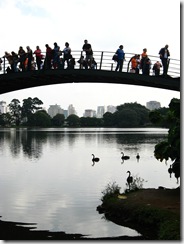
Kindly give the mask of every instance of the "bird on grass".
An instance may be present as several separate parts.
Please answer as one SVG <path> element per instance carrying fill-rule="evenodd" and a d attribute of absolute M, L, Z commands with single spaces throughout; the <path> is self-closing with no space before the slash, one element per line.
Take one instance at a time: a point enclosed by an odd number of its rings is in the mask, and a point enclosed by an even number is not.
<path fill-rule="evenodd" d="M 92 159 L 93 162 L 99 162 L 100 160 L 97 156 L 96 158 L 94 154 L 92 154 L 93 158 Z"/>
<path fill-rule="evenodd" d="M 133 177 L 131 176 L 131 172 L 129 171 L 126 172 L 130 174 L 129 175 L 127 178 L 127 183 L 130 185 L 133 181 Z"/>
<path fill-rule="evenodd" d="M 121 159 L 123 160 L 127 160 L 131 158 L 129 156 L 125 156 L 123 152 L 121 152 L 122 156 Z"/>

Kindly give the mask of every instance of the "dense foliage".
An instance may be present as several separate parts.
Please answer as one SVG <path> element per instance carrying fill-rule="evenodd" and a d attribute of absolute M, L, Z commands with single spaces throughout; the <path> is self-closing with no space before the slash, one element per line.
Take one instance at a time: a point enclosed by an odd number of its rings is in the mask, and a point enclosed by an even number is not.
<path fill-rule="evenodd" d="M 168 136 L 166 140 L 162 141 L 155 146 L 155 149 L 154 154 L 157 159 L 161 161 L 171 159 L 173 162 L 172 166 L 172 170 L 175 174 L 175 175 L 177 179 L 180 175 L 180 124 L 180 100 L 175 98 L 173 98 L 170 103 L 169 105 L 169 109 L 165 115 L 162 114 L 157 111 L 150 112 L 150 119 L 153 123 L 157 124 L 163 123 L 161 122 L 166 121 L 168 126 L 169 126 Z"/>

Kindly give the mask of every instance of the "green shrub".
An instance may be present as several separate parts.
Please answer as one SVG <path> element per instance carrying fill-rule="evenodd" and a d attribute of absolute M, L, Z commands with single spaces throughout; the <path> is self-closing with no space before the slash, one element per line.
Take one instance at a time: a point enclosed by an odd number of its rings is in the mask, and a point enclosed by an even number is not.
<path fill-rule="evenodd" d="M 102 195 L 101 201 L 103 202 L 113 197 L 114 196 L 119 194 L 120 192 L 121 187 L 120 187 L 115 183 L 117 182 L 112 182 L 114 183 L 110 183 L 106 186 L 105 190 L 102 191 L 103 197 Z"/>

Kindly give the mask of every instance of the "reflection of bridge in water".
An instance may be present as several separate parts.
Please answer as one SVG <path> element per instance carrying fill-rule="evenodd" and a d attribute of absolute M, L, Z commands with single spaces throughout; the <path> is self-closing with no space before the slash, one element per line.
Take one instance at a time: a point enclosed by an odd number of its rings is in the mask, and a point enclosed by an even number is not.
<path fill-rule="evenodd" d="M 168 76 L 164 78 L 161 74 L 159 77 L 154 76 L 151 68 L 149 77 L 148 75 L 130 73 L 130 58 L 135 54 L 126 54 L 126 59 L 123 66 L 123 72 L 115 72 L 116 63 L 112 59 L 114 52 L 100 52 L 94 51 L 94 57 L 97 64 L 97 69 L 93 70 L 89 69 L 87 70 L 79 68 L 79 64 L 77 62 L 80 58 L 83 52 L 80 51 L 72 51 L 72 54 L 76 61 L 76 66 L 74 70 L 65 69 L 37 70 L 26 72 L 22 72 L 6 74 L 6 70 L 8 65 L 4 58 L 3 67 L 0 77 L 0 94 L 27 88 L 42 86 L 54 84 L 71 83 L 84 83 L 88 82 L 95 83 L 108 83 L 117 84 L 138 85 L 143 86 L 160 88 L 178 91 L 180 91 L 180 61 L 175 59 L 170 59 L 168 72 Z M 148 55 L 152 63 L 152 67 L 155 62 L 159 60 L 159 57 Z M 162 75 L 162 68 L 161 73 Z"/>

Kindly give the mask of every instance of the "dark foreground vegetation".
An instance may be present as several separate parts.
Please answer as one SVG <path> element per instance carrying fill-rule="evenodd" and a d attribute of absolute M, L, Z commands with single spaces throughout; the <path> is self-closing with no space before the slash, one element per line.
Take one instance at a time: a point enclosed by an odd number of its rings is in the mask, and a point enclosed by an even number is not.
<path fill-rule="evenodd" d="M 97 207 L 98 213 L 104 213 L 105 218 L 117 224 L 125 226 L 132 228 L 136 230 L 142 234 L 142 239 L 147 240 L 180 240 L 180 188 L 174 189 L 166 189 L 142 189 L 134 191 L 124 194 L 120 194 L 116 192 L 107 196 L 101 200 L 103 201 L 102 205 Z"/>

